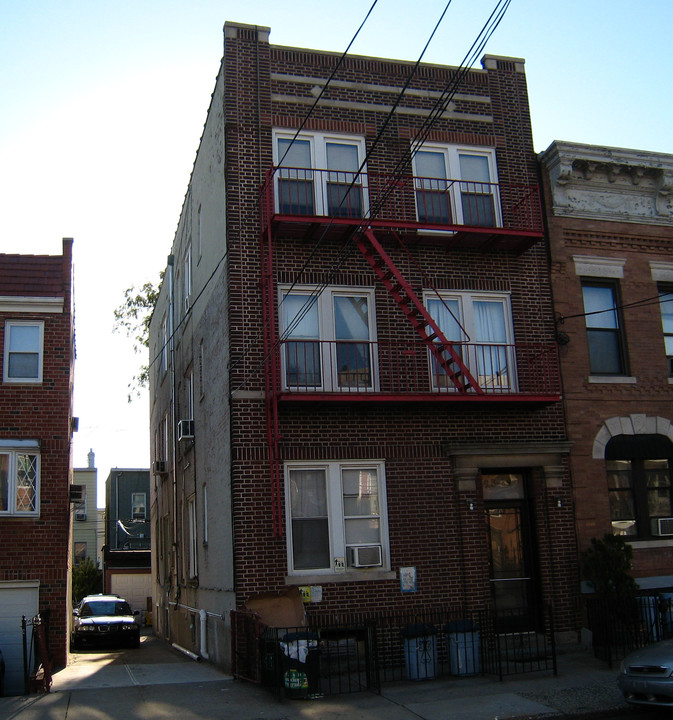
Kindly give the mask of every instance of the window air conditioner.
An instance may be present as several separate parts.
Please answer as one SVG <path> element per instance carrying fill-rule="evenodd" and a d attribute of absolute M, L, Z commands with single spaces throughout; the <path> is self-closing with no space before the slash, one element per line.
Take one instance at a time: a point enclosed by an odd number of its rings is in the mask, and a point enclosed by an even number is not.
<path fill-rule="evenodd" d="M 161 460 L 153 461 L 152 467 L 152 471 L 154 475 L 163 475 L 167 474 L 167 470 L 166 461 Z"/>
<path fill-rule="evenodd" d="M 668 517 L 664 518 L 651 519 L 651 531 L 652 535 L 661 536 L 673 536 L 673 517 Z"/>
<path fill-rule="evenodd" d="M 75 513 L 75 519 L 78 521 L 86 521 L 87 517 L 86 509 L 83 507 L 79 508 L 76 508 Z"/>
<path fill-rule="evenodd" d="M 348 566 L 356 568 L 382 566 L 382 553 L 380 544 L 373 546 L 353 546 L 347 548 L 348 558 Z"/>
<path fill-rule="evenodd" d="M 194 437 L 194 421 L 190 419 L 188 420 L 180 420 L 178 423 L 178 440 L 193 439 Z"/>

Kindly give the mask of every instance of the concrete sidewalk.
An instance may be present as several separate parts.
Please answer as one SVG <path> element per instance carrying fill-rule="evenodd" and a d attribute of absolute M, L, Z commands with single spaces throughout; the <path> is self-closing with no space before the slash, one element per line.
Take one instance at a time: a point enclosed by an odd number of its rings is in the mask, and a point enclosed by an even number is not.
<path fill-rule="evenodd" d="M 268 689 L 232 679 L 207 665 L 189 660 L 153 637 L 156 650 L 154 661 L 133 663 L 116 661 L 77 663 L 55 674 L 51 693 L 44 695 L 14 698 L 0 698 L 0 720 L 184 720 L 291 720 L 347 718 L 353 720 L 479 720 L 583 715 L 613 710 L 617 712 L 628 708 L 616 686 L 617 670 L 594 658 L 590 652 L 576 649 L 558 653 L 558 675 L 534 674 L 499 681 L 490 677 L 470 677 L 395 683 L 384 686 L 380 696 L 368 692 L 334 696 L 318 700 L 278 700 Z"/>

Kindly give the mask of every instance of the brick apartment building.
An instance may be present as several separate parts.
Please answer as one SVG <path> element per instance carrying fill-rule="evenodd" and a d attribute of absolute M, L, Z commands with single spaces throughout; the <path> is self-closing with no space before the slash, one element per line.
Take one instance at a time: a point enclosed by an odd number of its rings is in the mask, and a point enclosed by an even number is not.
<path fill-rule="evenodd" d="M 48 630 L 48 644 L 55 666 L 62 666 L 66 663 L 70 601 L 69 565 L 71 550 L 69 489 L 71 470 L 72 397 L 74 352 L 72 301 L 72 239 L 64 239 L 62 256 L 0 255 L 0 345 L 3 349 L 0 391 L 0 546 L 3 552 L 0 567 L 0 642 L 7 669 L 6 692 L 23 693 L 23 656 L 21 636 L 21 619 L 24 614 L 29 621 L 39 612 Z"/>
<path fill-rule="evenodd" d="M 156 566 L 155 627 L 159 634 L 226 667 L 229 663 L 228 611 L 260 593 L 302 587 L 311 617 L 335 617 L 441 607 L 491 607 L 521 628 L 539 629 L 543 607 L 553 606 L 557 630 L 574 631 L 578 576 L 572 499 L 549 278 L 523 60 L 485 55 L 480 70 L 421 64 L 410 80 L 414 63 L 368 57 L 347 57 L 327 83 L 340 58 L 334 53 L 269 45 L 269 28 L 226 23 L 224 56 L 150 330 L 154 549 Z"/>
<path fill-rule="evenodd" d="M 625 536 L 634 549 L 634 575 L 642 589 L 673 589 L 673 405 L 673 202 L 671 191 L 673 156 L 620 148 L 607 148 L 556 141 L 541 156 L 548 218 L 553 290 L 558 329 L 562 342 L 560 356 L 564 389 L 579 546 L 584 550 L 592 540 L 610 532 Z"/>

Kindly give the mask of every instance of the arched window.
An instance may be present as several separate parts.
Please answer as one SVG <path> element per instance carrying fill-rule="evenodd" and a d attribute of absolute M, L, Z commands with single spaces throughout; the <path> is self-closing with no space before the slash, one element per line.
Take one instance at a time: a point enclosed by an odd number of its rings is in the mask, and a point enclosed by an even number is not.
<path fill-rule="evenodd" d="M 673 535 L 673 504 L 671 474 L 673 463 L 673 444 L 666 436 L 655 434 L 619 435 L 612 438 L 606 446 L 605 455 L 612 527 L 614 534 L 645 538 Z"/>

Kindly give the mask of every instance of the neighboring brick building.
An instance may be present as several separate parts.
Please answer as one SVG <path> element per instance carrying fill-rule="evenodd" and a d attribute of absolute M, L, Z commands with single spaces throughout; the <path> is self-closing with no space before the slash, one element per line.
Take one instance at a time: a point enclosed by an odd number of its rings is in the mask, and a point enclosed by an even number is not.
<path fill-rule="evenodd" d="M 23 614 L 30 620 L 39 612 L 47 624 L 49 649 L 56 667 L 66 664 L 70 608 L 69 564 L 71 549 L 69 488 L 71 476 L 71 451 L 74 344 L 72 304 L 72 239 L 64 239 L 62 256 L 0 255 L 0 345 L 3 349 L 0 389 L 0 544 L 2 555 L 0 566 L 0 629 L 1 647 L 7 667 L 7 691 L 18 694 L 23 692 L 23 657 L 21 637 L 21 619 Z"/>
<path fill-rule="evenodd" d="M 307 118 L 340 58 L 332 53 L 269 45 L 269 28 L 225 24 L 225 52 L 150 331 L 154 549 L 158 583 L 155 595 L 156 632 L 225 666 L 229 663 L 228 611 L 255 594 L 293 586 L 312 587 L 309 614 L 327 617 L 445 607 L 495 607 L 501 617 L 511 610 L 518 627 L 540 629 L 542 607 L 553 604 L 557 630 L 576 630 L 577 557 L 550 288 L 523 60 L 486 56 L 477 71 L 421 64 L 403 97 L 398 97 L 413 70 L 413 63 L 365 57 L 347 57 Z"/>
<path fill-rule="evenodd" d="M 572 443 L 571 460 L 579 546 L 586 549 L 592 539 L 611 532 L 625 536 L 634 548 L 634 574 L 642 588 L 673 588 L 673 351 L 673 156 L 619 148 L 607 148 L 556 141 L 541 156 L 548 216 L 553 289 L 558 329 L 562 343 L 561 362 L 569 439 Z"/>

